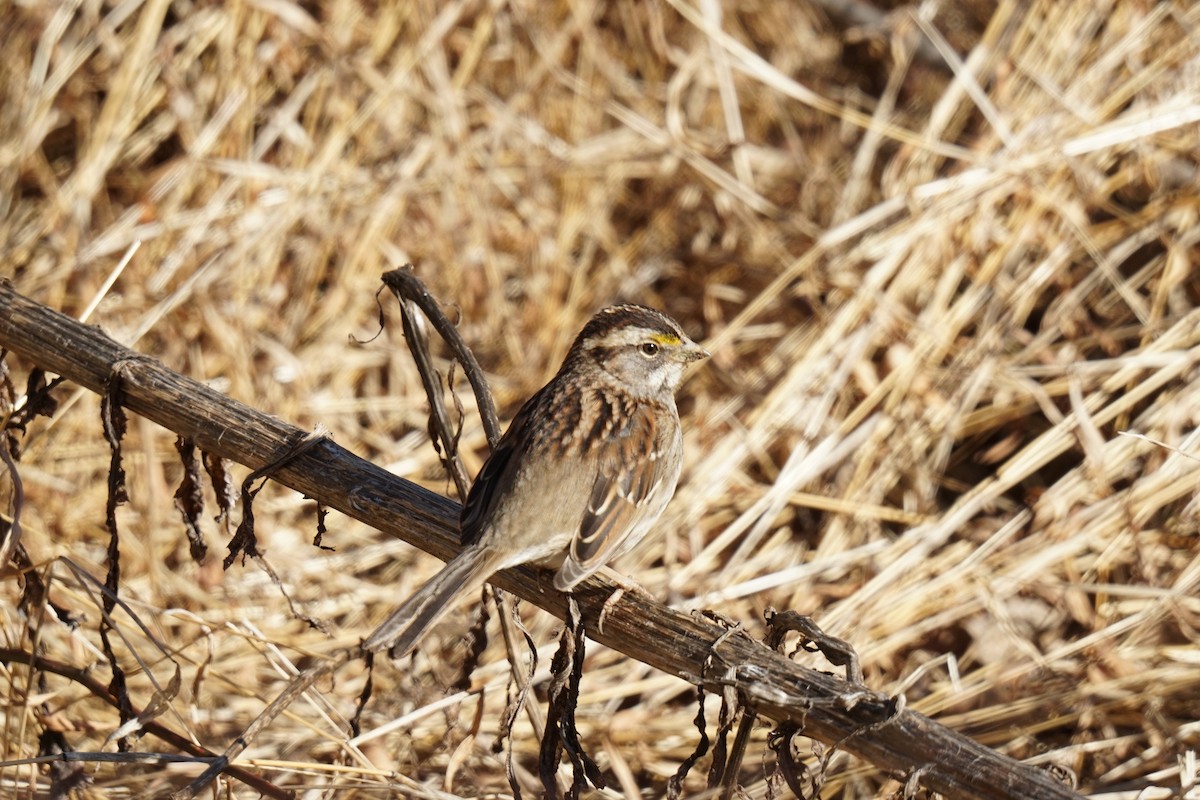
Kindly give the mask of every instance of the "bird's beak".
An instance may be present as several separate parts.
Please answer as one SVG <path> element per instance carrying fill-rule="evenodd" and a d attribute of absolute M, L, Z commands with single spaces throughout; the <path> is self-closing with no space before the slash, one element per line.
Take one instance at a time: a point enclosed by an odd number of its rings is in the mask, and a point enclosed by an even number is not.
<path fill-rule="evenodd" d="M 688 340 L 677 352 L 677 356 L 680 361 L 684 363 L 689 363 L 709 358 L 711 354 L 705 349 L 694 342 Z"/>

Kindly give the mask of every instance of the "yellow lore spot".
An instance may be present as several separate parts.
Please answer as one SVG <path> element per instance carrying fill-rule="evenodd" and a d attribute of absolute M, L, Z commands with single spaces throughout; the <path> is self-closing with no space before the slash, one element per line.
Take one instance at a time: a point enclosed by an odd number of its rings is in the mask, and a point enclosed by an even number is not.
<path fill-rule="evenodd" d="M 651 340 L 661 345 L 676 346 L 682 344 L 682 340 L 676 335 L 668 333 L 655 333 L 650 336 Z"/>

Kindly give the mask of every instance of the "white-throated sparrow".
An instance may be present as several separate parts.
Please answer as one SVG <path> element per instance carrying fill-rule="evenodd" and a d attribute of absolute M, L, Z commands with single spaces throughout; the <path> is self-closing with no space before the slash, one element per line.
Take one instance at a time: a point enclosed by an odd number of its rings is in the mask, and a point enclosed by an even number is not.
<path fill-rule="evenodd" d="M 630 549 L 648 532 L 674 493 L 682 462 L 682 438 L 675 397 L 687 364 L 707 357 L 709 353 L 686 336 L 674 320 L 655 310 L 636 305 L 620 305 L 601 310 L 582 328 L 555 377 L 523 405 L 481 470 L 468 495 L 461 517 L 461 541 L 466 548 L 408 599 L 363 645 L 368 652 L 389 648 L 393 658 L 409 654 L 429 627 L 448 611 L 457 597 L 476 590 L 498 570 L 529 563 L 558 567 L 553 585 L 567 592 L 611 560 Z"/>

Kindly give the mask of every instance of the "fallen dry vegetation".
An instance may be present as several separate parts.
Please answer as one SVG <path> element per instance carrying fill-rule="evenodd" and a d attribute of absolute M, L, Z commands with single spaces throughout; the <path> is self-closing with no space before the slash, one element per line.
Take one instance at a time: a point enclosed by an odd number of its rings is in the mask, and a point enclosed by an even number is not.
<path fill-rule="evenodd" d="M 911 8 L 872 18 L 869 3 L 382 4 L 146 3 L 6 5 L 0 80 L 0 271 L 33 300 L 100 325 L 117 340 L 256 408 L 310 429 L 324 424 L 346 448 L 443 494 L 453 491 L 428 440 L 426 398 L 395 324 L 376 340 L 378 274 L 408 259 L 458 319 L 507 415 L 552 373 L 576 329 L 597 307 L 620 298 L 667 308 L 715 353 L 683 390 L 688 465 L 659 534 L 621 567 L 674 607 L 712 609 L 761 636 L 764 607 L 798 609 L 858 648 L 868 684 L 1012 757 L 1073 772 L 1082 792 L 1110 798 L 1195 797 L 1200 726 L 1200 463 L 1196 420 L 1200 407 L 1200 10 L 1185 2 L 975 2 L 924 17 Z M 144 707 L 171 673 L 159 645 L 183 668 L 181 687 L 159 721 L 198 743 L 221 750 L 308 662 L 356 643 L 437 566 L 435 560 L 334 513 L 319 551 L 313 503 L 270 483 L 255 500 L 258 537 L 282 590 L 255 561 L 219 568 L 229 530 L 204 515 L 208 560 L 195 564 L 171 497 L 182 475 L 172 433 L 132 416 L 124 444 L 130 501 L 120 508 L 122 609 L 111 620 L 132 696 Z M 461 621 L 444 624 L 410 662 L 376 667 L 360 736 L 346 729 L 367 673 L 352 664 L 257 738 L 240 763 L 275 785 L 335 797 L 476 797 L 510 793 L 503 756 L 494 753 L 509 671 L 497 634 L 462 695 L 451 690 L 464 659 Z M 3 664 L 4 763 L 35 756 L 47 728 L 81 751 L 111 751 L 118 715 L 95 697 L 109 679 L 97 633 L 102 601 L 79 571 L 104 580 L 107 449 L 96 396 L 63 384 L 57 411 L 18 436 L 22 502 L 4 472 L 5 521 L 19 504 L 24 543 L 57 611 L 81 620 L 72 633 L 44 607 L 17 610 L 22 582 L 9 570 L 1 581 L 4 644 L 92 673 L 61 677 Z M 609 778 L 608 796 L 659 796 L 698 741 L 694 687 L 593 644 L 577 710 L 582 740 Z M 86 763 L 87 797 L 166 795 L 200 770 L 192 765 Z M 821 798 L 885 797 L 902 783 L 838 753 L 819 776 Z M 761 724 L 739 779 L 747 797 L 786 795 Z M 511 732 L 519 779 L 536 796 L 537 741 L 525 716 Z M 528 610 L 543 690 L 558 621 Z M 3 792 L 26 796 L 49 776 L 28 765 L 0 769 Z M 463 452 L 473 473 L 487 447 L 466 391 Z M 704 792 L 706 758 L 683 783 L 689 797 Z M 135 749 L 181 754 L 179 746 L 145 735 Z M 7 357 L 16 397 L 32 365 Z M 806 742 L 801 753 L 815 770 L 822 751 Z M 233 780 L 232 796 L 258 796 Z"/>

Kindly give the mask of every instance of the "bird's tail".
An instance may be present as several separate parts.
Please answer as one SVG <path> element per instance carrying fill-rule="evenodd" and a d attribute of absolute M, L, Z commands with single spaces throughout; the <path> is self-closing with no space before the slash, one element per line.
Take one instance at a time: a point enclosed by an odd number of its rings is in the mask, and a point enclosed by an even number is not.
<path fill-rule="evenodd" d="M 409 654 L 417 645 L 427 630 L 452 609 L 459 598 L 477 590 L 498 570 L 497 555 L 492 549 L 468 548 L 446 564 L 443 569 L 431 578 L 379 627 L 363 644 L 364 651 L 374 652 L 387 649 L 391 658 L 401 658 Z"/>

